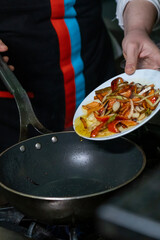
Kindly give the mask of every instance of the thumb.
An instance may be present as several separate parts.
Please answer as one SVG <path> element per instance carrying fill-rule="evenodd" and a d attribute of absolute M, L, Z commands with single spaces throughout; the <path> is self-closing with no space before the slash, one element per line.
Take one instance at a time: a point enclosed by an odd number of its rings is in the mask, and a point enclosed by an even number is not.
<path fill-rule="evenodd" d="M 2 40 L 0 38 L 0 52 L 3 52 L 8 50 L 8 47 L 4 44 Z"/>
<path fill-rule="evenodd" d="M 134 73 L 137 67 L 138 57 L 138 53 L 134 50 L 136 49 L 128 49 L 127 53 L 124 55 L 126 60 L 125 69 L 125 73 L 130 75 Z"/>

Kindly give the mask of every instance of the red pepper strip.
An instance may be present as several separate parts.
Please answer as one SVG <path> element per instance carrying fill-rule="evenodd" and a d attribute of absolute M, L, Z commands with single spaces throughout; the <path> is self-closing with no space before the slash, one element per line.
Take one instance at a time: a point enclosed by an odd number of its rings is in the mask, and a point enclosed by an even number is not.
<path fill-rule="evenodd" d="M 137 122 L 130 120 L 114 120 L 114 121 L 108 124 L 108 130 L 115 133 L 119 133 L 120 132 L 117 127 L 117 124 L 120 123 L 121 123 L 127 127 L 133 126 L 137 125 Z"/>
<path fill-rule="evenodd" d="M 101 124 L 97 126 L 94 130 L 92 130 L 90 137 L 93 138 L 97 136 L 99 132 L 102 128 L 104 126 L 105 122 L 102 122 Z"/>
<path fill-rule="evenodd" d="M 111 117 L 107 115 L 105 116 L 97 116 L 99 115 L 94 112 L 94 115 L 97 120 L 101 122 L 105 122 Z"/>
<path fill-rule="evenodd" d="M 154 96 L 153 97 L 149 99 L 152 103 L 153 104 L 156 102 L 157 98 L 158 97 Z"/>
<path fill-rule="evenodd" d="M 117 89 L 118 83 L 119 82 L 123 83 L 124 82 L 122 78 L 120 77 L 119 77 L 115 79 L 111 82 L 111 87 L 113 92 L 114 91 Z"/>
<path fill-rule="evenodd" d="M 120 132 L 117 128 L 116 125 L 120 122 L 122 121 L 120 120 L 116 120 L 112 121 L 112 122 L 108 124 L 108 130 L 115 133 L 119 133 Z"/>

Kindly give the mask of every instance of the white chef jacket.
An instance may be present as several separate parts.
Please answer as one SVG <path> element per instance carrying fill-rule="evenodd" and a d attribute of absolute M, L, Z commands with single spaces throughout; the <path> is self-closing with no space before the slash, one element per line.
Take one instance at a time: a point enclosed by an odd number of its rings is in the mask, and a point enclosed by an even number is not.
<path fill-rule="evenodd" d="M 125 7 L 128 2 L 133 1 L 131 0 L 116 0 L 117 4 L 116 14 L 116 18 L 118 19 L 120 27 L 123 28 L 123 12 Z M 157 19 L 156 24 L 160 21 L 160 0 L 145 0 L 150 2 L 156 7 L 158 14 L 158 15 Z"/>

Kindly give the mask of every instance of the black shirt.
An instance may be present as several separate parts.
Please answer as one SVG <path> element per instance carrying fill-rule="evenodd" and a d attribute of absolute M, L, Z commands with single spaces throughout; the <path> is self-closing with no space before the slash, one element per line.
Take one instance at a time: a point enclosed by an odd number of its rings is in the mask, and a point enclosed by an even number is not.
<path fill-rule="evenodd" d="M 40 121 L 48 128 L 54 131 L 60 131 L 67 127 L 71 126 L 74 113 L 77 107 L 87 94 L 104 81 L 104 77 L 109 79 L 114 76 L 115 72 L 112 50 L 112 46 L 108 34 L 101 17 L 101 2 L 98 0 L 18 0 L 13 1 L 9 0 L 1 0 L 0 9 L 0 37 L 9 49 L 7 53 L 10 59 L 9 63 L 15 66 L 15 74 L 26 91 L 33 92 L 34 97 L 31 101 L 36 114 Z M 3 129 L 11 131 L 18 132 L 19 119 L 14 100 L 3 98 L 0 102 L 2 113 L 0 117 L 0 125 Z M 6 90 L 1 83 L 0 92 Z M 10 119 L 9 114 L 14 113 L 14 118 Z"/>

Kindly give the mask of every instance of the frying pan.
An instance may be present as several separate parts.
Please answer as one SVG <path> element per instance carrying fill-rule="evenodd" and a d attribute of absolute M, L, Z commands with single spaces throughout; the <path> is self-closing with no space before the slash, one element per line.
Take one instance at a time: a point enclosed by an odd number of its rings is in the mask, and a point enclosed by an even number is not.
<path fill-rule="evenodd" d="M 114 140 L 101 142 L 97 141 L 89 141 L 78 136 L 74 131 L 53 133 L 46 129 L 38 120 L 35 115 L 30 102 L 26 93 L 14 75 L 0 57 L 0 76 L 7 88 L 14 96 L 18 107 L 20 118 L 20 142 L 9 148 L 0 154 L 0 185 L 7 200 L 20 211 L 27 215 L 39 221 L 51 224 L 56 223 L 60 224 L 81 222 L 93 216 L 96 208 L 109 197 L 109 193 L 125 185 L 133 180 L 141 173 L 145 166 L 146 160 L 144 153 L 138 145 L 124 138 L 118 138 Z M 32 138 L 28 138 L 27 134 L 29 125 L 32 125 L 36 130 L 42 134 Z"/>

